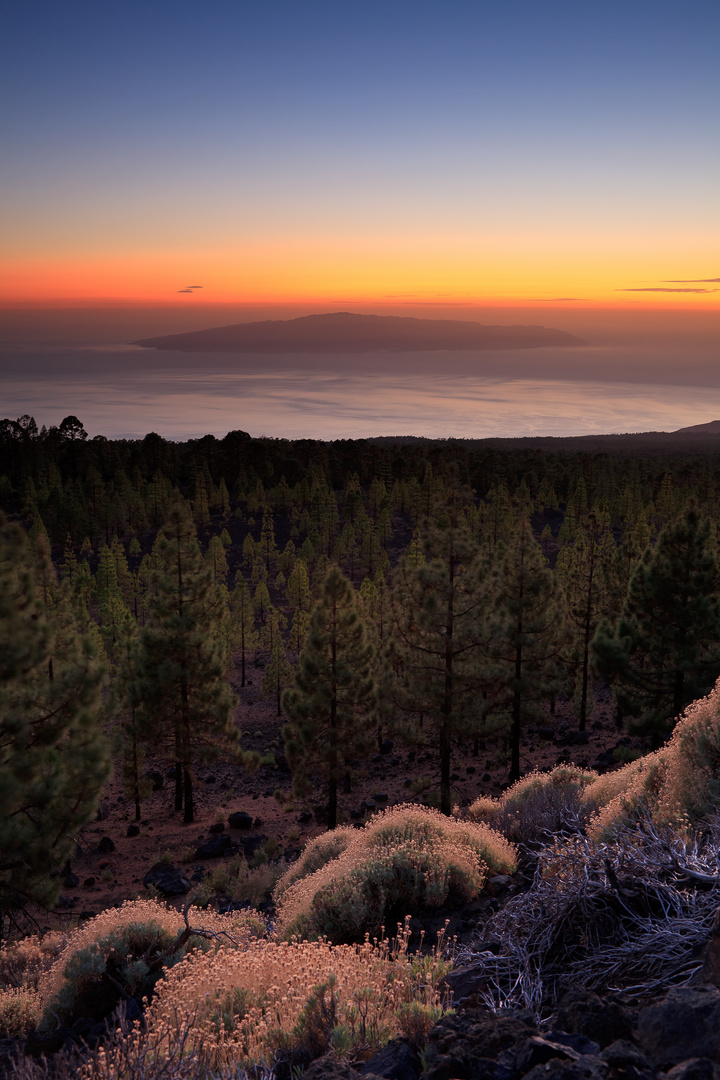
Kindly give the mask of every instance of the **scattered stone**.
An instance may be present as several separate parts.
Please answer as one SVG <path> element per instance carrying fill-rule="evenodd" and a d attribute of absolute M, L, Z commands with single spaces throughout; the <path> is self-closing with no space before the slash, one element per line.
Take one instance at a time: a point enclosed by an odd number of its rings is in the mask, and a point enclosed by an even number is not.
<path fill-rule="evenodd" d="M 375 800 L 372 799 L 368 800 L 363 800 L 360 808 L 362 813 L 372 813 L 376 810 L 376 805 Z"/>
<path fill-rule="evenodd" d="M 546 1040 L 568 1046 L 582 1055 L 587 1055 L 598 1056 L 600 1053 L 600 1046 L 595 1042 L 584 1035 L 580 1034 L 572 1034 L 558 1030 L 552 1030 L 546 1034 Z"/>
<path fill-rule="evenodd" d="M 303 1080 L 357 1080 L 358 1074 L 347 1062 L 331 1052 L 313 1061 L 303 1073 Z"/>
<path fill-rule="evenodd" d="M 380 755 L 387 755 L 391 753 L 394 747 L 394 741 L 388 738 L 383 740 L 380 746 Z"/>
<path fill-rule="evenodd" d="M 664 1001 L 646 1007 L 640 1011 L 637 1028 L 638 1040 L 655 1066 L 664 1069 L 677 1065 L 692 1057 L 707 1058 L 720 1063 L 720 990 L 713 986 L 697 987 L 675 987 L 670 989 Z"/>
<path fill-rule="evenodd" d="M 490 1009 L 470 1009 L 442 1017 L 430 1032 L 426 1053 L 425 1080 L 487 1080 L 498 1075 L 496 1059 L 501 1052 L 514 1050 L 527 1036 L 537 1034 L 537 1029 L 529 1014 L 495 1015 Z"/>
<path fill-rule="evenodd" d="M 312 814 L 308 811 L 304 811 L 299 814 L 298 821 L 301 824 L 305 824 L 309 823 L 312 819 Z"/>
<path fill-rule="evenodd" d="M 207 776 L 204 782 L 207 784 L 212 784 L 216 783 L 216 777 L 213 775 Z"/>
<path fill-rule="evenodd" d="M 288 845 L 284 850 L 284 857 L 287 862 L 291 862 L 296 860 L 301 853 L 301 849 L 298 848 L 292 845 Z"/>
<path fill-rule="evenodd" d="M 231 828 L 242 830 L 251 830 L 253 823 L 253 817 L 244 811 L 237 811 L 230 814 L 228 818 L 228 823 Z"/>
<path fill-rule="evenodd" d="M 220 821 L 212 824 L 209 828 L 208 832 L 215 835 L 223 833 L 225 828 L 224 822 Z"/>
<path fill-rule="evenodd" d="M 467 775 L 474 775 L 476 772 L 476 767 L 474 766 L 467 766 L 465 771 Z"/>
<path fill-rule="evenodd" d="M 96 878 L 94 876 L 90 876 L 83 881 L 83 887 L 90 888 L 94 886 L 96 882 Z"/>
<path fill-rule="evenodd" d="M 154 865 L 145 875 L 143 879 L 143 885 L 147 888 L 153 886 L 165 896 L 174 896 L 186 894 L 191 889 L 191 883 L 179 868 L 171 864 L 161 862 Z"/>
<path fill-rule="evenodd" d="M 217 836 L 213 836 L 197 848 L 194 857 L 199 860 L 221 857 L 227 854 L 232 850 L 233 844 L 232 839 L 226 834 Z"/>
<path fill-rule="evenodd" d="M 384 803 L 388 801 L 388 795 L 385 793 L 375 793 L 374 798 L 376 803 Z"/>
<path fill-rule="evenodd" d="M 140 833 L 140 827 L 136 823 L 132 823 L 127 826 L 126 836 L 130 838 L 137 837 Z"/>
<path fill-rule="evenodd" d="M 115 845 L 111 838 L 105 835 L 99 842 L 97 850 L 99 854 L 108 854 L 115 851 Z"/>
<path fill-rule="evenodd" d="M 492 778 L 490 773 L 489 772 L 485 772 L 482 777 L 482 781 L 486 783 L 491 781 Z"/>

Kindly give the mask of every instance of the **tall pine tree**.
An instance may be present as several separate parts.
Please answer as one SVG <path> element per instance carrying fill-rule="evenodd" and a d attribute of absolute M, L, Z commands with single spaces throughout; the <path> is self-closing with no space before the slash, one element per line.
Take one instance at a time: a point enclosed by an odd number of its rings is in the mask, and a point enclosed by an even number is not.
<path fill-rule="evenodd" d="M 366 757 L 373 747 L 374 684 L 371 676 L 372 648 L 367 640 L 365 626 L 358 612 L 356 597 L 351 585 L 338 568 L 332 567 L 327 574 L 320 597 L 311 614 L 308 636 L 299 658 L 294 685 L 282 695 L 282 706 L 289 720 L 283 731 L 287 757 L 293 772 L 293 788 L 300 796 L 312 790 L 312 773 L 319 772 L 326 778 L 328 789 L 328 828 L 336 828 L 338 785 L 351 760 Z"/>
<path fill-rule="evenodd" d="M 202 559 L 193 521 L 184 502 L 176 498 L 158 540 L 157 551 L 162 570 L 157 580 L 157 595 L 148 624 L 141 631 L 138 666 L 141 707 L 148 736 L 164 746 L 166 754 L 175 766 L 175 810 L 184 809 L 184 822 L 194 821 L 193 770 L 197 762 L 213 760 L 223 751 L 240 757 L 239 733 L 233 719 L 234 699 L 225 675 L 226 661 L 223 642 L 217 630 L 222 600 Z"/>

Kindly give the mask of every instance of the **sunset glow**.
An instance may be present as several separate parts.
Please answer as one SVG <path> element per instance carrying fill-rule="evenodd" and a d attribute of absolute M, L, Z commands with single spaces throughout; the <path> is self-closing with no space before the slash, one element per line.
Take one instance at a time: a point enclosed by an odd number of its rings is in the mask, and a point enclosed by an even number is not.
<path fill-rule="evenodd" d="M 720 308 L 717 230 L 717 6 L 701 0 L 687 8 L 667 3 L 595 6 L 550 2 L 357 5 L 213 2 L 201 20 L 190 3 L 124 4 L 115 9 L 79 2 L 18 5 L 8 14 L 2 54 L 7 109 L 1 134 L 5 152 L 0 304 L 114 303 L 247 303 L 536 305 L 542 311 L 573 305 L 711 310 Z"/>

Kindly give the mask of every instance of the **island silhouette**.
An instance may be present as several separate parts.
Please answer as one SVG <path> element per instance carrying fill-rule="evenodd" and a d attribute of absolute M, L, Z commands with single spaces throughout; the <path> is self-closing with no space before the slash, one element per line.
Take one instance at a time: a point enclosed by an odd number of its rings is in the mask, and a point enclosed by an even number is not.
<path fill-rule="evenodd" d="M 199 352 L 306 353 L 397 351 L 528 349 L 551 346 L 560 347 L 586 345 L 585 341 L 567 332 L 538 325 L 487 325 L 470 321 L 421 319 L 410 317 L 369 315 L 345 312 L 304 316 L 289 320 L 272 320 L 234 324 L 197 331 L 146 338 L 132 344 L 159 350 Z"/>

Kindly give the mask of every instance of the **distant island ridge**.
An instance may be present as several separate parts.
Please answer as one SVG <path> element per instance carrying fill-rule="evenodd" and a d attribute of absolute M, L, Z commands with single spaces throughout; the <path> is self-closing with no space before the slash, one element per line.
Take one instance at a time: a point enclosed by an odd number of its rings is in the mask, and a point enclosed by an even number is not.
<path fill-rule="evenodd" d="M 278 353 L 311 353 L 395 351 L 531 349 L 550 346 L 561 347 L 587 345 L 585 341 L 569 333 L 537 325 L 486 325 L 470 321 L 440 320 L 336 312 L 306 316 L 288 320 L 272 320 L 235 324 L 203 330 L 143 339 L 132 344 L 159 350 L 198 352 Z"/>

